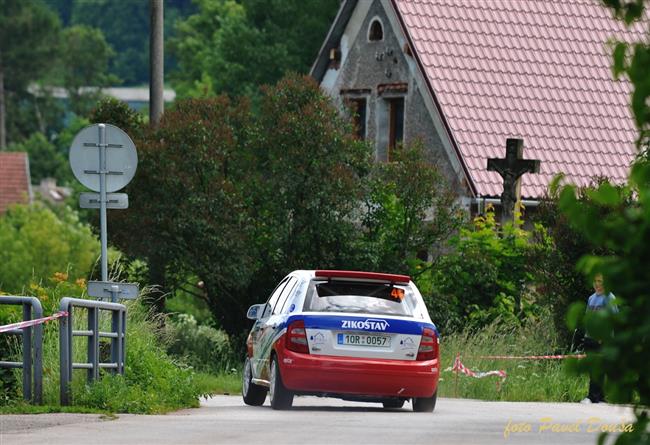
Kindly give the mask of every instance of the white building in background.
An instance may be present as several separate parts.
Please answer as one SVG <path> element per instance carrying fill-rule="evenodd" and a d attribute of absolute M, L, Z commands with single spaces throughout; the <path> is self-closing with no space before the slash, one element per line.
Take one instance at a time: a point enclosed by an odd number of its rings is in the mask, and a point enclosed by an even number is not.
<path fill-rule="evenodd" d="M 114 98 L 127 103 L 134 110 L 138 111 L 148 106 L 149 102 L 149 86 L 141 86 L 139 87 L 115 87 L 101 88 L 101 92 L 106 96 Z M 42 87 L 33 84 L 29 88 L 29 92 L 37 96 L 43 94 L 44 88 L 55 98 L 63 100 L 68 100 L 68 93 L 63 87 Z M 177 96 L 173 89 L 167 88 L 163 92 L 163 98 L 166 103 L 173 102 Z M 80 92 L 93 92 L 98 89 L 95 87 L 83 87 Z"/>

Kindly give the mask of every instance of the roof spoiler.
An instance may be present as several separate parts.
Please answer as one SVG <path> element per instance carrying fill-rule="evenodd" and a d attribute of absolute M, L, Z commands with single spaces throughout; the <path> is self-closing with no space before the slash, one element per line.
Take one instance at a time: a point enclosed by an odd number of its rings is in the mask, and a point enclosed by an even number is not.
<path fill-rule="evenodd" d="M 332 270 L 315 270 L 315 277 L 328 278 L 360 279 L 363 280 L 375 280 L 393 283 L 408 284 L 411 280 L 410 276 L 405 275 L 381 273 L 354 271 Z"/>

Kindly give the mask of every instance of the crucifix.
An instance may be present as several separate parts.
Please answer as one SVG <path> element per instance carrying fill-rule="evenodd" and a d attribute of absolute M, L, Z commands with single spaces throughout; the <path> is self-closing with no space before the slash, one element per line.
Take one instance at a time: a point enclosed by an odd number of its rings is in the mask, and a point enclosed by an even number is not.
<path fill-rule="evenodd" d="M 510 138 L 506 140 L 506 158 L 489 158 L 487 166 L 489 171 L 495 171 L 500 174 L 503 179 L 503 192 L 501 196 L 502 215 L 501 220 L 502 224 L 513 220 L 514 210 L 514 206 L 518 198 L 519 182 L 520 177 L 525 173 L 539 173 L 541 160 L 533 160 L 523 159 L 523 139 L 512 139 Z"/>

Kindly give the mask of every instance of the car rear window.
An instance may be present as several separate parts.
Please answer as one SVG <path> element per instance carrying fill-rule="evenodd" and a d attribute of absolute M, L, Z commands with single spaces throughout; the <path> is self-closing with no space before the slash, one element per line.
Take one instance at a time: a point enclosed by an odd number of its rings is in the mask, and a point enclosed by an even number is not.
<path fill-rule="evenodd" d="M 382 283 L 350 282 L 346 281 L 312 281 L 305 300 L 304 310 L 311 312 L 327 312 L 364 313 L 384 315 L 413 316 L 414 298 L 412 291 L 408 285 L 401 286 Z"/>

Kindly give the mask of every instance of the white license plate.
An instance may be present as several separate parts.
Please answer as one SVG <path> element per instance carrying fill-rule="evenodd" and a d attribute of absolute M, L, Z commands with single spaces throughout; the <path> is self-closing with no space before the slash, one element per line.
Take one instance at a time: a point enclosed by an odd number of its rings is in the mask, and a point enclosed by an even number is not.
<path fill-rule="evenodd" d="M 342 345 L 376 347 L 381 347 L 386 348 L 390 347 L 391 340 L 390 336 L 356 333 L 339 333 L 337 336 L 337 344 Z"/>

